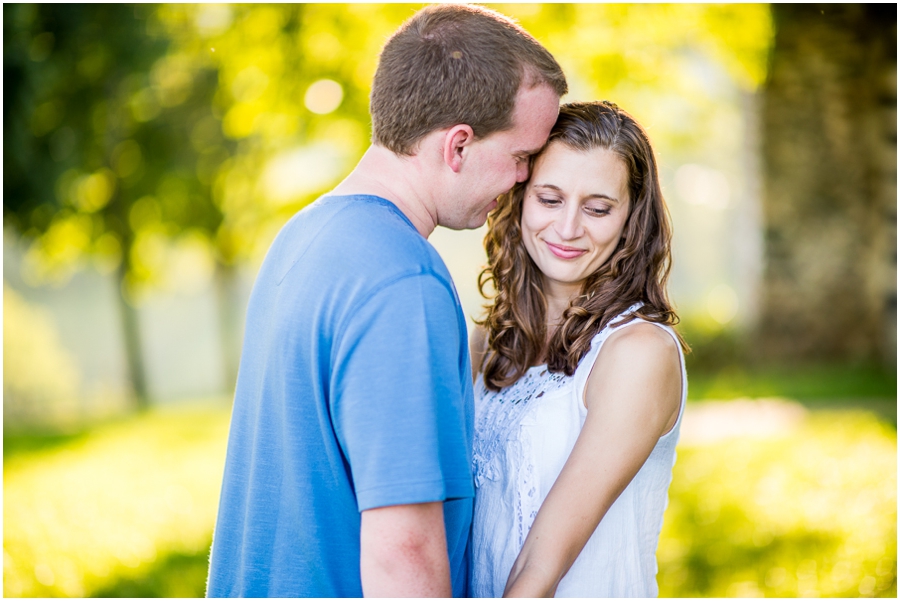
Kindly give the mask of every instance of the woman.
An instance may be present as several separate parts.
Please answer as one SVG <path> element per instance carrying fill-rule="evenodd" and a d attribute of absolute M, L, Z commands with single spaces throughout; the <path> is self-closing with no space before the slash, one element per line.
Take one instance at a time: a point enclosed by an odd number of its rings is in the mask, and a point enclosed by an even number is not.
<path fill-rule="evenodd" d="M 672 327 L 678 320 L 664 292 L 670 263 L 670 229 L 653 152 L 645 132 L 632 117 L 610 102 L 564 104 L 547 146 L 534 160 L 531 179 L 504 196 L 490 219 L 486 245 L 489 263 L 478 282 L 482 291 L 489 282 L 496 292 L 472 341 L 476 401 L 475 464 L 476 486 L 472 585 L 475 596 L 656 597 L 656 552 L 687 388 L 681 339 Z"/>

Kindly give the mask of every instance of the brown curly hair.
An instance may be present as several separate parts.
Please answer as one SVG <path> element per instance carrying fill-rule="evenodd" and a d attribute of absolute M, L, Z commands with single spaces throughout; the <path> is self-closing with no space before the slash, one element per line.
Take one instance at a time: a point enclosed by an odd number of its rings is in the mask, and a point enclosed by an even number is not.
<path fill-rule="evenodd" d="M 563 314 L 561 324 L 548 340 L 542 275 L 523 245 L 521 230 L 522 204 L 527 183 L 521 183 L 499 199 L 498 206 L 489 217 L 485 245 L 489 262 L 478 279 L 480 294 L 493 302 L 485 306 L 486 316 L 479 323 L 487 330 L 488 352 L 482 365 L 486 388 L 496 391 L 513 383 L 543 357 L 550 371 L 572 375 L 595 335 L 615 317 L 637 302 L 644 304 L 622 323 L 641 317 L 648 321 L 674 326 L 679 320 L 667 297 L 666 286 L 671 264 L 671 227 L 660 185 L 655 157 L 647 134 L 634 118 L 610 101 L 564 104 L 547 144 L 559 143 L 575 150 L 586 151 L 598 148 L 611 150 L 621 158 L 627 169 L 630 210 L 620 242 L 609 259 L 582 283 L 581 294 L 572 300 Z M 484 291 L 489 283 L 495 291 L 492 296 Z M 679 336 L 683 349 L 688 347 Z"/>

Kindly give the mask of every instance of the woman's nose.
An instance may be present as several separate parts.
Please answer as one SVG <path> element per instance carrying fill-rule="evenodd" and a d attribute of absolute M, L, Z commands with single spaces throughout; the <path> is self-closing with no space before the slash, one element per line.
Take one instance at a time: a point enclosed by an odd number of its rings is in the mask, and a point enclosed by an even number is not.
<path fill-rule="evenodd" d="M 581 233 L 581 224 L 579 212 L 575 210 L 570 210 L 570 207 L 566 207 L 566 210 L 560 214 L 556 224 L 557 232 L 562 239 L 570 240 L 580 237 Z"/>

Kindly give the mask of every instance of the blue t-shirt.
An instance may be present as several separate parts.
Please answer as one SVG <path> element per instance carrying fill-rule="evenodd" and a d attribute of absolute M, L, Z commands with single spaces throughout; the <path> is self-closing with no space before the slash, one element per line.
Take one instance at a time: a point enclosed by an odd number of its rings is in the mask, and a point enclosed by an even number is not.
<path fill-rule="evenodd" d="M 439 255 L 394 204 L 375 196 L 324 196 L 293 217 L 276 237 L 257 276 L 248 307 L 244 344 L 235 396 L 220 503 L 211 554 L 207 596 L 362 597 L 360 574 L 360 511 L 383 506 L 443 501 L 454 597 L 467 595 L 467 556 L 474 492 L 471 471 L 473 401 L 465 319 L 449 273 Z"/>

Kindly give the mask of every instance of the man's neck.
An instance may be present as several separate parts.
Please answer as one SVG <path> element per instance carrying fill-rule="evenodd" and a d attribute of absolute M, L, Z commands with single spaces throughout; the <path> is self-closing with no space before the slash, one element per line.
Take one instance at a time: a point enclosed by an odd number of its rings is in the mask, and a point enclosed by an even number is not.
<path fill-rule="evenodd" d="M 379 196 L 393 203 L 409 219 L 420 234 L 427 239 L 437 225 L 437 216 L 433 200 L 429 194 L 422 164 L 417 156 L 401 157 L 383 147 L 371 145 L 355 168 L 331 193 L 335 195 L 349 195 L 362 194 Z"/>

